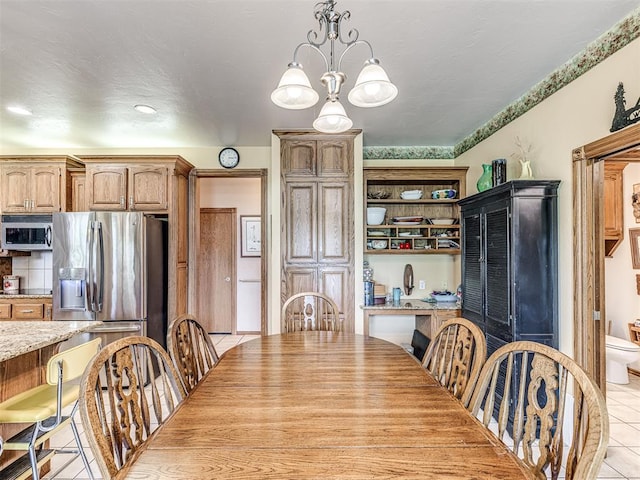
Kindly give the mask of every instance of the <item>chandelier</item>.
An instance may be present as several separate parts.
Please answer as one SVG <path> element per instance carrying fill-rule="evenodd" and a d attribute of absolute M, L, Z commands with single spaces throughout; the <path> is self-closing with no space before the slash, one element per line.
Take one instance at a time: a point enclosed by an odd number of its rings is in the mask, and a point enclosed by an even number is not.
<path fill-rule="evenodd" d="M 344 36 L 341 30 L 342 20 L 350 20 L 350 11 L 338 12 L 334 9 L 336 1 L 328 0 L 315 4 L 314 15 L 319 24 L 318 31 L 310 30 L 307 35 L 307 41 L 298 45 L 294 51 L 293 60 L 281 78 L 277 88 L 271 93 L 271 100 L 278 106 L 289 109 L 304 109 L 315 105 L 319 99 L 318 93 L 312 88 L 309 80 L 297 58 L 299 50 L 303 47 L 308 47 L 318 52 L 325 62 L 326 71 L 319 80 L 327 89 L 326 101 L 313 125 L 314 129 L 326 133 L 339 133 L 348 130 L 353 124 L 339 100 L 340 90 L 347 77 L 341 70 L 342 59 L 351 48 L 357 45 L 366 45 L 370 52 L 370 58 L 366 60 L 353 88 L 348 95 L 349 103 L 359 107 L 377 107 L 391 102 L 397 95 L 397 88 L 389 79 L 386 73 L 374 56 L 371 44 L 364 40 L 359 40 L 359 31 L 351 28 Z M 336 43 L 343 44 L 344 49 L 337 60 Z M 328 44 L 328 55 L 323 52 L 321 48 Z"/>

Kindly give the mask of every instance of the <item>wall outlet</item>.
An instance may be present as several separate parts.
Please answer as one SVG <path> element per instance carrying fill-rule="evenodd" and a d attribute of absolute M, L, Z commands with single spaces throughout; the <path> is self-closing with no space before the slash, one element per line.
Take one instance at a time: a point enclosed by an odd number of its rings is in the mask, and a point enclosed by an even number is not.
<path fill-rule="evenodd" d="M 426 289 L 426 285 L 424 280 L 419 280 L 419 284 L 418 289 L 420 290 L 424 290 Z"/>

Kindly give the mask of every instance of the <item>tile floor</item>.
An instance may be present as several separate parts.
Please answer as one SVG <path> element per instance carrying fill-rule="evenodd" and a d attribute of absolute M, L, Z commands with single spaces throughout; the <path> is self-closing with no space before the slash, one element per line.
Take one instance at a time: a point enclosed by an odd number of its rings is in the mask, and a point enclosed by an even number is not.
<path fill-rule="evenodd" d="M 607 456 L 600 472 L 599 479 L 635 479 L 640 480 L 640 377 L 631 375 L 630 384 L 626 385 L 607 384 L 607 401 L 609 410 L 610 428 L 610 438 Z M 46 476 L 46 480 L 60 480 L 83 479 L 89 478 L 79 458 L 72 462 L 54 477 Z M 211 335 L 219 354 L 245 341 L 258 337 L 254 335 Z M 73 437 L 69 428 L 67 434 L 56 436 L 52 441 L 54 447 L 73 446 Z M 52 463 L 54 471 L 68 460 L 69 455 L 57 455 Z M 100 478 L 98 470 L 94 463 L 92 453 L 87 449 L 95 477 Z M 84 444 L 87 445 L 82 432 L 81 434 Z M 79 425 L 81 432 L 83 428 Z"/>

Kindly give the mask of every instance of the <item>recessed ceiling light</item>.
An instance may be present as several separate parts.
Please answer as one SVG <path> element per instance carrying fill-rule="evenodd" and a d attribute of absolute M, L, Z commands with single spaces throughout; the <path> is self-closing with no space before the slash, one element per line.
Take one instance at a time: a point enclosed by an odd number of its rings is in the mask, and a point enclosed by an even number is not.
<path fill-rule="evenodd" d="M 156 109 L 151 106 L 142 104 L 134 105 L 134 109 L 139 112 L 147 114 L 153 114 L 157 113 Z"/>
<path fill-rule="evenodd" d="M 23 107 L 19 106 L 9 106 L 8 105 L 7 110 L 15 114 L 22 115 L 32 115 L 31 111 Z"/>

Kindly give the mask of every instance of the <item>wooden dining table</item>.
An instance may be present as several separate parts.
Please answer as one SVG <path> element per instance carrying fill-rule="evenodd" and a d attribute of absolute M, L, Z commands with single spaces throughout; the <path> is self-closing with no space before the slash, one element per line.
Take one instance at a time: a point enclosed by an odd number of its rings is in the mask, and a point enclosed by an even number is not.
<path fill-rule="evenodd" d="M 243 343 L 226 352 L 218 363 L 138 453 L 137 458 L 119 473 L 118 479 L 330 479 L 505 479 L 534 478 L 519 459 L 489 432 L 410 355 L 400 347 L 377 338 L 353 334 L 312 331 L 266 336 Z"/>

